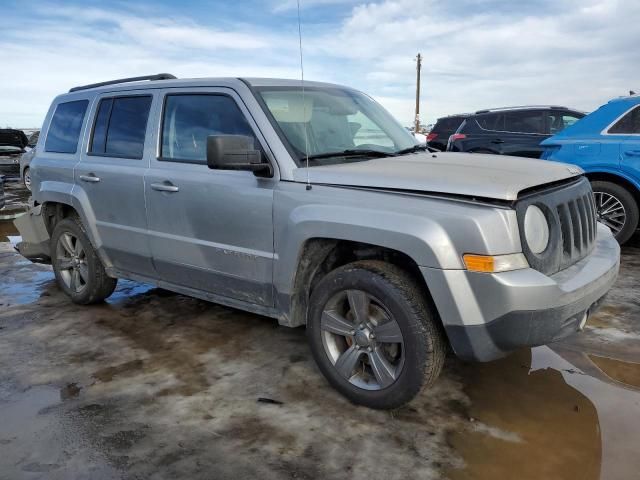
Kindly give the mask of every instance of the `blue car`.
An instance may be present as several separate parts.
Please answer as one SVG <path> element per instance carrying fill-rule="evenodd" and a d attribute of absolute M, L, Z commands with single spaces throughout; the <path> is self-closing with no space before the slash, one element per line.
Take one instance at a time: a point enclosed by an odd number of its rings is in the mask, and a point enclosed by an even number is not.
<path fill-rule="evenodd" d="M 551 160 L 575 164 L 584 169 L 591 182 L 598 210 L 599 220 L 611 229 L 619 243 L 623 244 L 632 236 L 638 227 L 640 196 L 640 96 L 633 95 L 612 100 L 576 123 L 543 142 L 544 151 L 541 158 Z"/>

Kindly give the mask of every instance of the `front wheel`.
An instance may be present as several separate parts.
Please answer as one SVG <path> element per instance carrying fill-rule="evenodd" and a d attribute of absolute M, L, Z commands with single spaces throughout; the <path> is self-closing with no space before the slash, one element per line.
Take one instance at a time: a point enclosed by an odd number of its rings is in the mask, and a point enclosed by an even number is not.
<path fill-rule="evenodd" d="M 117 284 L 117 280 L 108 276 L 102 264 L 89 240 L 79 219 L 72 217 L 61 220 L 55 225 L 51 240 L 51 258 L 56 280 L 61 289 L 69 296 L 74 303 L 85 305 L 101 302 L 112 294 Z"/>
<path fill-rule="evenodd" d="M 598 218 L 598 221 L 610 228 L 616 239 L 621 245 L 630 239 L 638 227 L 639 215 L 638 205 L 632 194 L 625 188 L 617 184 L 606 181 L 591 181 Z"/>
<path fill-rule="evenodd" d="M 354 403 L 381 409 L 396 408 L 410 401 L 425 387 L 433 383 L 441 371 L 447 347 L 433 310 L 423 292 L 412 278 L 399 268 L 381 261 L 358 261 L 336 269 L 323 278 L 313 290 L 307 331 L 312 353 L 320 369 L 331 385 Z"/>
<path fill-rule="evenodd" d="M 26 167 L 23 172 L 23 182 L 27 190 L 31 191 L 31 177 L 30 168 Z"/>

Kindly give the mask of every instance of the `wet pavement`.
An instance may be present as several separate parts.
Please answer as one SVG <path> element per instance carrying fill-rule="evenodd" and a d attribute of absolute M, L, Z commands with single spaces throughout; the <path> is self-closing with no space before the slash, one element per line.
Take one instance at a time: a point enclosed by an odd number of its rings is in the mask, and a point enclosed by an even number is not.
<path fill-rule="evenodd" d="M 49 266 L 33 265 L 13 252 L 9 239 L 16 241 L 11 227 L 0 225 L 0 289 L 0 479 L 199 478 L 313 479 L 317 478 L 584 479 L 627 479 L 640 477 L 640 303 L 637 280 L 640 276 L 640 238 L 624 248 L 621 275 L 602 310 L 589 321 L 585 332 L 558 344 L 519 351 L 504 359 L 486 364 L 465 364 L 450 356 L 438 382 L 408 406 L 388 413 L 354 406 L 330 389 L 314 364 L 305 342 L 304 330 L 279 327 L 275 321 L 132 282 L 121 281 L 115 294 L 102 306 L 76 307 L 57 289 Z"/>

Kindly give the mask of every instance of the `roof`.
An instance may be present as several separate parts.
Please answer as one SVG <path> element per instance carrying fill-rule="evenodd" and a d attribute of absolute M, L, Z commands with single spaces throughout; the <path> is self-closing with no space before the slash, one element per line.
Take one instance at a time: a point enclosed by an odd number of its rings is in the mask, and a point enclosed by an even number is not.
<path fill-rule="evenodd" d="M 70 89 L 69 93 L 83 92 L 85 91 L 100 92 L 118 90 L 177 87 L 196 87 L 219 86 L 228 86 L 240 83 L 256 87 L 280 86 L 289 87 L 301 87 L 303 82 L 299 79 L 255 78 L 214 77 L 179 79 L 170 74 L 155 74 L 145 76 L 125 78 L 74 87 Z M 304 80 L 304 87 L 318 87 L 349 88 L 344 86 L 335 84 Z"/>

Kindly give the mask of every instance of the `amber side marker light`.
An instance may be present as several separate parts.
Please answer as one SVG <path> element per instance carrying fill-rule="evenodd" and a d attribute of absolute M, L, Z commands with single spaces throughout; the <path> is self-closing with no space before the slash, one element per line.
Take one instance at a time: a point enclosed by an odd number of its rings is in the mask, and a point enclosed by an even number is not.
<path fill-rule="evenodd" d="M 527 260 L 521 252 L 516 254 L 500 255 L 485 255 L 467 254 L 463 255 L 463 260 L 467 270 L 476 272 L 491 273 L 495 273 L 515 270 L 529 267 Z"/>

